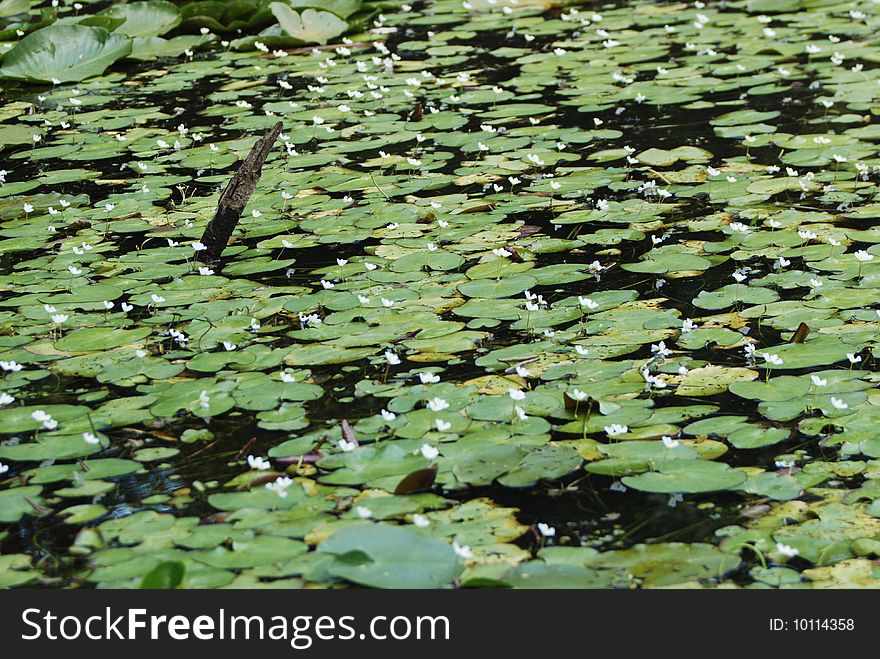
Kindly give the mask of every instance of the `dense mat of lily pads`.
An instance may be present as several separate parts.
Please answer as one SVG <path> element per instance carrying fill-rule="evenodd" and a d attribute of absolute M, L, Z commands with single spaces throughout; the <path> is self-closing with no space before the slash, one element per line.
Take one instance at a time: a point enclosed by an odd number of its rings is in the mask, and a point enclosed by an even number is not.
<path fill-rule="evenodd" d="M 880 5 L 866 0 L 743 0 L 723 3 L 452 0 L 314 3 L 332 17 L 319 17 L 307 2 L 133 3 L 3 0 L 0 207 L 0 586 L 139 587 L 173 564 L 181 587 L 819 587 L 880 585 L 880 379 L 874 367 L 880 329 L 880 67 Z M 223 187 L 257 138 L 280 119 L 284 131 L 220 265 L 198 262 L 199 240 Z M 73 44 L 49 61 L 39 43 Z"/>

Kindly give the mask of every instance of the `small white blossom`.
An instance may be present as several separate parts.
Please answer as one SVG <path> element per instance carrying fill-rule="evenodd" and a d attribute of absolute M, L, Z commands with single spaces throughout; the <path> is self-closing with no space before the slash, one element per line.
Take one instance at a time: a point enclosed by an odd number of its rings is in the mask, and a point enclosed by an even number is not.
<path fill-rule="evenodd" d="M 556 534 L 556 529 L 553 527 L 545 523 L 538 523 L 537 528 L 542 537 L 554 537 Z"/>
<path fill-rule="evenodd" d="M 267 470 L 271 468 L 271 464 L 268 460 L 258 456 L 248 455 L 247 460 L 248 465 L 253 469 L 262 471 Z"/>

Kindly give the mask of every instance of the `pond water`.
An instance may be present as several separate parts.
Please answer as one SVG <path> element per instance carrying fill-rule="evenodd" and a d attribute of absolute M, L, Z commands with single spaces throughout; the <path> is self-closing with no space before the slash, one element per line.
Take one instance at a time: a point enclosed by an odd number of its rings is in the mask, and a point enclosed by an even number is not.
<path fill-rule="evenodd" d="M 518 0 L 316 3 L 327 10 L 356 4 L 361 11 L 320 47 L 293 45 L 262 2 L 263 22 L 224 33 L 227 17 L 171 13 L 140 28 L 129 55 L 112 58 L 84 79 L 58 83 L 4 79 L 0 123 L 4 173 L 0 193 L 0 587 L 138 587 L 174 563 L 182 567 L 181 587 L 779 587 L 876 586 L 874 559 L 880 554 L 880 398 L 875 357 L 880 327 L 880 202 L 879 3 L 826 0 L 757 0 L 705 3 Z M 220 263 L 198 262 L 200 239 L 223 189 L 254 143 L 279 120 L 284 128 Z M 27 2 L 4 18 L 9 49 L 50 10 L 50 3 Z M 115 3 L 87 3 L 78 11 L 62 3 L 58 23 L 113 10 Z"/>

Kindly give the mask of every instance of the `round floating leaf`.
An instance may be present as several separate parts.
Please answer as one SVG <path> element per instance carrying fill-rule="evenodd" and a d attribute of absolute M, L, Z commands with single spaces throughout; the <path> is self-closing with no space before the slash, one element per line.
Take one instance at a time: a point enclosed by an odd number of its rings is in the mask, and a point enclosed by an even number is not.
<path fill-rule="evenodd" d="M 630 584 L 633 577 L 637 579 L 646 587 L 666 587 L 700 579 L 718 578 L 725 573 L 737 568 L 741 561 L 737 555 L 724 552 L 710 544 L 673 542 L 675 543 L 638 544 L 629 549 L 603 552 L 587 561 L 587 566 L 600 571 L 607 570 L 614 570 L 618 572 L 624 585 Z"/>
<path fill-rule="evenodd" d="M 340 35 L 348 30 L 348 23 L 332 13 L 313 9 L 306 9 L 301 12 L 294 11 L 289 5 L 278 2 L 274 2 L 268 5 L 284 31 L 292 37 L 305 43 L 312 43 L 325 44 L 332 38 Z"/>
<path fill-rule="evenodd" d="M 185 565 L 179 561 L 167 561 L 159 564 L 143 577 L 140 587 L 142 589 L 175 589 L 181 584 L 186 570 Z"/>
<path fill-rule="evenodd" d="M 595 570 L 579 565 L 563 564 L 550 564 L 539 561 L 531 561 L 517 566 L 505 574 L 502 579 L 505 584 L 515 588 L 542 589 L 584 589 L 607 588 L 609 585 L 607 576 L 601 574 Z"/>
<path fill-rule="evenodd" d="M 103 73 L 105 69 L 117 60 L 131 53 L 131 40 L 125 36 L 108 32 L 105 28 L 76 25 L 55 24 L 30 33 L 5 55 L 0 71 L 0 76 L 46 82 L 56 79 L 62 82 L 74 82 Z"/>
<path fill-rule="evenodd" d="M 107 349 L 135 343 L 150 335 L 153 331 L 148 327 L 131 330 L 125 330 L 113 328 L 86 328 L 75 330 L 64 336 L 56 342 L 56 347 L 60 350 L 75 352 L 89 352 Z"/>
<path fill-rule="evenodd" d="M 363 0 L 289 0 L 289 6 L 295 9 L 313 8 L 326 10 L 342 18 L 346 18 L 360 10 L 363 4 Z"/>
<path fill-rule="evenodd" d="M 343 528 L 319 545 L 318 552 L 334 556 L 327 569 L 330 574 L 367 587 L 408 589 L 423 588 L 437 588 L 449 585 L 458 574 L 460 569 L 456 555 L 450 545 L 413 530 L 378 523 L 374 524 L 357 524 Z"/>
<path fill-rule="evenodd" d="M 745 472 L 730 468 L 727 464 L 696 460 L 680 460 L 662 463 L 656 471 L 623 478 L 624 485 L 641 491 L 661 493 L 696 493 L 732 489 L 746 480 L 747 476 Z"/>
<path fill-rule="evenodd" d="M 757 371 L 742 367 L 724 367 L 712 365 L 689 370 L 683 378 L 676 390 L 676 394 L 687 396 L 709 396 L 725 392 L 731 383 L 754 380 L 758 375 Z"/>
<path fill-rule="evenodd" d="M 537 283 L 537 279 L 531 275 L 520 274 L 496 279 L 478 279 L 462 284 L 458 288 L 459 292 L 468 297 L 475 298 L 502 298 L 518 295 L 534 287 Z"/>
<path fill-rule="evenodd" d="M 125 21 L 113 31 L 132 37 L 143 38 L 157 37 L 169 31 L 181 23 L 181 15 L 177 6 L 166 0 L 148 0 L 144 1 L 113 5 L 102 13 L 114 19 L 121 19 Z"/>
<path fill-rule="evenodd" d="M 32 566 L 32 557 L 26 554 L 10 554 L 0 556 L 0 589 L 10 588 L 27 583 L 38 577 L 39 573 L 30 569 Z"/>
<path fill-rule="evenodd" d="M 39 497 L 42 491 L 42 486 L 36 485 L 34 486 L 18 487 L 4 490 L 0 490 L 0 522 L 7 523 L 17 522 L 23 515 L 38 515 L 36 507 L 43 503 Z"/>

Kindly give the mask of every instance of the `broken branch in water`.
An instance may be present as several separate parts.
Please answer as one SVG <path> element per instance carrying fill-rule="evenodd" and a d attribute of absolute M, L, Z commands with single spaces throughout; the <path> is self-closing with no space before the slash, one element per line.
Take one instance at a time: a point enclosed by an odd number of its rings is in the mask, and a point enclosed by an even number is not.
<path fill-rule="evenodd" d="M 220 197 L 214 217 L 208 224 L 200 241 L 207 248 L 197 253 L 198 261 L 213 263 L 218 261 L 230 238 L 251 195 L 260 179 L 262 167 L 282 129 L 282 122 L 277 122 L 269 132 L 255 143 L 250 153 L 229 182 Z"/>

